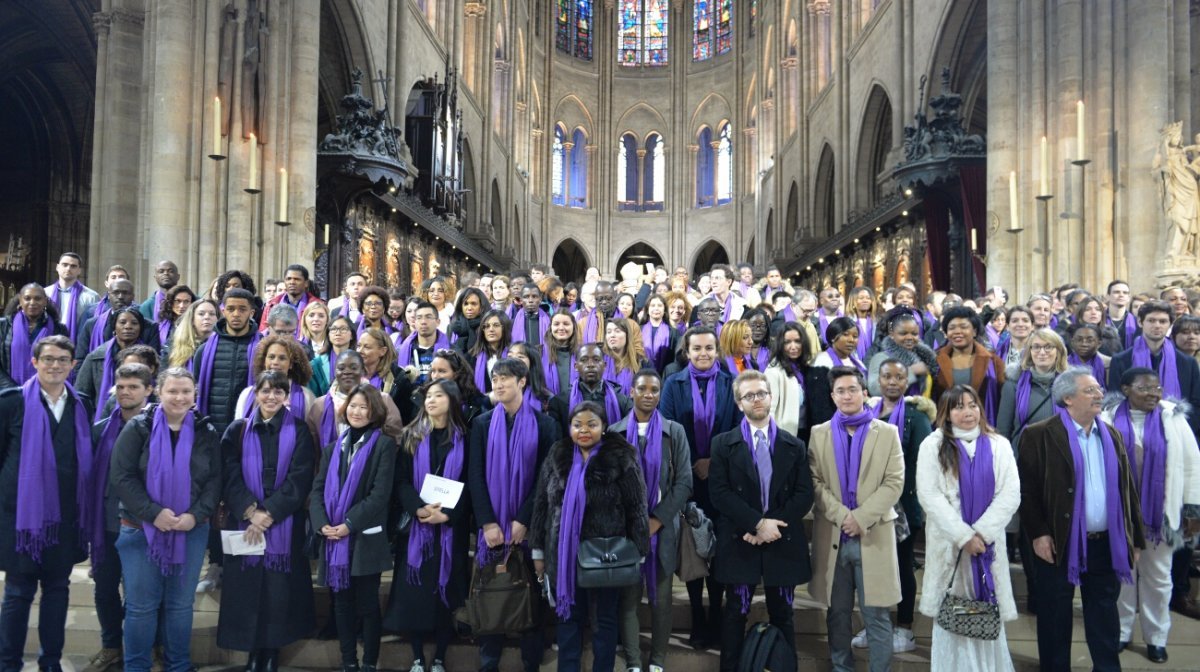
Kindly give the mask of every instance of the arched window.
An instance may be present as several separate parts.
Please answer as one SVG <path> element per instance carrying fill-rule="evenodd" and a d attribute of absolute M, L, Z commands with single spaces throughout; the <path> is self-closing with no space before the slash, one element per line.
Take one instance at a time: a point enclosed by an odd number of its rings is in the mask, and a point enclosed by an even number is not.
<path fill-rule="evenodd" d="M 732 46 L 732 0 L 695 0 L 694 9 L 693 61 L 702 61 L 728 52 Z"/>
<path fill-rule="evenodd" d="M 618 175 L 618 210 L 636 210 L 639 203 L 639 195 L 638 190 L 639 178 L 638 145 L 636 137 L 632 133 L 627 133 L 621 137 L 619 146 Z"/>
<path fill-rule="evenodd" d="M 716 155 L 715 182 L 716 196 L 716 203 L 720 205 L 731 201 L 733 196 L 733 156 L 731 124 L 725 123 L 721 130 Z"/>
<path fill-rule="evenodd" d="M 557 0 L 558 4 L 556 42 L 557 50 L 587 61 L 592 59 L 592 30 L 593 0 Z"/>
<path fill-rule="evenodd" d="M 624 66 L 665 66 L 668 62 L 669 0 L 620 0 L 618 11 L 618 62 Z"/>
<path fill-rule="evenodd" d="M 714 192 L 713 174 L 715 163 L 715 150 L 713 146 L 713 136 L 711 128 L 705 126 L 698 135 L 697 140 L 696 187 L 696 206 L 701 208 L 710 207 L 715 204 L 713 196 Z"/>
<path fill-rule="evenodd" d="M 564 131 L 562 125 L 556 125 L 554 135 L 552 154 L 552 202 L 557 205 L 565 205 L 566 183 L 566 153 Z"/>
<path fill-rule="evenodd" d="M 697 138 L 697 161 L 696 168 L 697 190 L 696 207 L 702 208 L 729 203 L 733 197 L 733 162 L 732 129 L 730 122 L 725 122 L 720 127 L 715 140 L 712 129 L 708 127 L 702 129 Z"/>
<path fill-rule="evenodd" d="M 659 211 L 663 209 L 665 186 L 665 172 L 664 143 L 661 135 L 654 133 L 647 138 L 645 150 L 643 181 L 643 210 L 650 211 Z"/>
<path fill-rule="evenodd" d="M 588 208 L 587 193 L 589 163 L 587 138 L 582 129 L 576 129 L 572 136 L 572 145 L 570 152 L 568 171 L 568 183 L 567 206 L 577 208 Z"/>

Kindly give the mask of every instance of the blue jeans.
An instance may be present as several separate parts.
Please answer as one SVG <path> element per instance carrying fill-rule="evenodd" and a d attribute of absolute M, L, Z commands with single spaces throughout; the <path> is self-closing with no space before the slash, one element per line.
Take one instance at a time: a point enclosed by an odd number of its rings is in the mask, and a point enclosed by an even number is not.
<path fill-rule="evenodd" d="M 39 668 L 59 664 L 65 640 L 65 625 L 68 611 L 69 583 L 72 566 L 64 553 L 46 554 L 39 571 L 35 573 L 7 572 L 5 579 L 3 602 L 0 606 L 0 669 L 4 672 L 19 672 L 23 664 L 22 660 L 28 631 L 31 606 L 40 584 L 41 590 L 38 631 L 41 650 L 38 660 Z"/>
<path fill-rule="evenodd" d="M 167 672 L 187 672 L 191 669 L 190 640 L 192 632 L 194 598 L 208 538 L 209 524 L 201 524 L 186 533 L 186 557 L 182 573 L 166 577 L 149 557 L 147 540 L 141 528 L 122 527 L 116 544 L 121 560 L 126 599 L 124 667 L 127 672 L 149 672 L 151 665 L 151 654 L 159 624 L 160 605 L 165 612 L 162 622 L 162 639 Z"/>
<path fill-rule="evenodd" d="M 595 606 L 595 617 L 592 640 L 593 660 L 591 669 L 595 672 L 612 672 L 614 668 L 618 629 L 618 617 L 621 589 L 614 588 L 602 589 L 583 589 L 576 586 L 575 603 L 568 618 L 561 619 L 557 627 L 558 659 L 557 672 L 579 672 L 582 668 L 583 629 L 589 615 L 589 602 Z"/>

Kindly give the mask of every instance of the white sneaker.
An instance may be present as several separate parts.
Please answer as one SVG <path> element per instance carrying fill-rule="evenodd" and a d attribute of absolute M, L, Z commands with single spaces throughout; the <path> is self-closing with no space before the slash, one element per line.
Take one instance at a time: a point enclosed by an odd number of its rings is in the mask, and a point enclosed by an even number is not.
<path fill-rule="evenodd" d="M 409 668 L 409 672 L 425 672 L 422 661 L 417 661 Z"/>
<path fill-rule="evenodd" d="M 893 653 L 904 653 L 913 651 L 917 648 L 913 631 L 907 628 L 902 628 L 896 627 L 893 632 Z"/>
<path fill-rule="evenodd" d="M 217 590 L 221 586 L 222 568 L 220 565 L 215 565 L 210 563 L 204 576 L 197 585 L 196 590 L 197 593 L 209 592 Z"/>
<path fill-rule="evenodd" d="M 852 648 L 865 649 L 869 648 L 865 627 L 857 633 L 852 639 Z"/>
<path fill-rule="evenodd" d="M 649 672 L 664 672 L 664 668 L 661 666 L 651 664 L 649 667 Z"/>
<path fill-rule="evenodd" d="M 435 660 L 430 668 L 430 672 L 446 672 L 445 668 L 441 661 Z"/>

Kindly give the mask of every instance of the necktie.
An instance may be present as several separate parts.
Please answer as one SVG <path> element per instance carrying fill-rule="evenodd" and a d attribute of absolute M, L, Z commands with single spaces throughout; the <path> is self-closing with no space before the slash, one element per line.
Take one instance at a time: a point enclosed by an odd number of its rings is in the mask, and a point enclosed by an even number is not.
<path fill-rule="evenodd" d="M 764 432 L 756 429 L 754 436 L 754 452 L 755 462 L 760 482 L 760 496 L 764 514 L 768 507 L 772 466 L 770 453 Z"/>

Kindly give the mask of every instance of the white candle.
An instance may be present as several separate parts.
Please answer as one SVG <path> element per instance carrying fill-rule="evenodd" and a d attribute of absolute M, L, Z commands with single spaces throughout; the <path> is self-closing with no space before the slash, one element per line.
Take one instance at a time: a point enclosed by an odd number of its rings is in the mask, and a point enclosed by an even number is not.
<path fill-rule="evenodd" d="M 1085 146 L 1086 135 L 1085 130 L 1085 107 L 1084 103 L 1081 99 L 1077 104 L 1077 133 L 1078 159 L 1083 161 L 1086 157 Z"/>
<path fill-rule="evenodd" d="M 1049 165 L 1048 142 L 1046 136 L 1042 136 L 1040 144 L 1041 169 L 1040 184 L 1040 191 L 1039 195 L 1045 196 L 1050 195 L 1049 186 Z"/>
<path fill-rule="evenodd" d="M 1018 204 L 1016 171 L 1011 171 L 1009 180 L 1010 202 L 1010 230 L 1019 230 Z"/>
<path fill-rule="evenodd" d="M 248 185 L 247 189 L 258 190 L 258 176 L 257 153 L 257 141 L 255 133 L 249 134 L 250 150 L 249 175 Z"/>
<path fill-rule="evenodd" d="M 977 229 L 971 228 L 970 232 L 971 246 L 971 250 L 974 252 L 978 251 L 977 236 Z"/>
<path fill-rule="evenodd" d="M 288 210 L 288 176 L 286 168 L 280 168 L 278 207 L 278 213 L 277 222 L 287 222 Z"/>
<path fill-rule="evenodd" d="M 326 225 L 324 228 L 324 243 L 327 248 L 329 246 L 330 234 L 330 226 Z"/>
<path fill-rule="evenodd" d="M 221 145 L 221 102 L 219 97 L 214 97 L 213 118 L 213 149 L 212 154 L 215 156 L 222 156 Z"/>

